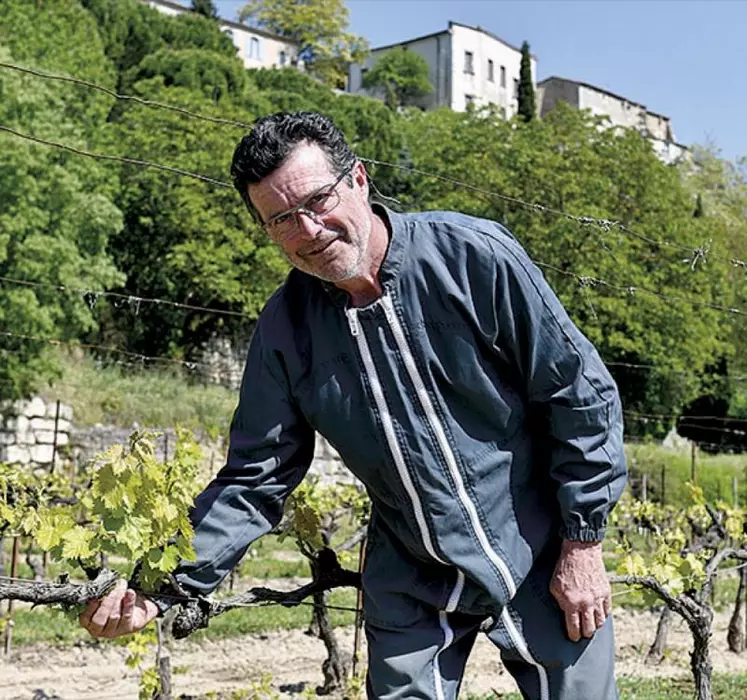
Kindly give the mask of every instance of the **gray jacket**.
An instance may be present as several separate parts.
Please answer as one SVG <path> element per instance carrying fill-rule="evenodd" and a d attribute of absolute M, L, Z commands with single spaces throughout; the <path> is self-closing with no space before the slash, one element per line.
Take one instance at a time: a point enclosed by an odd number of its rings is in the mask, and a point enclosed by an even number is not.
<path fill-rule="evenodd" d="M 204 594 L 214 589 L 254 540 L 272 529 L 280 520 L 285 499 L 302 479 L 312 460 L 315 430 L 327 438 L 353 473 L 365 484 L 374 508 L 364 584 L 368 619 L 401 624 L 397 601 L 403 594 L 450 612 L 494 613 L 510 600 L 545 545 L 559 535 L 570 540 L 601 541 L 608 513 L 622 492 L 626 478 L 620 402 L 616 386 L 590 342 L 575 327 L 542 276 L 510 233 L 498 224 L 455 213 L 397 214 L 382 208 L 376 211 L 390 223 L 391 240 L 379 277 L 385 294 L 368 307 L 349 308 L 347 293 L 294 269 L 263 310 L 250 346 L 238 407 L 232 423 L 227 464 L 199 497 L 193 512 L 197 561 L 182 563 L 176 577 L 187 588 Z"/>

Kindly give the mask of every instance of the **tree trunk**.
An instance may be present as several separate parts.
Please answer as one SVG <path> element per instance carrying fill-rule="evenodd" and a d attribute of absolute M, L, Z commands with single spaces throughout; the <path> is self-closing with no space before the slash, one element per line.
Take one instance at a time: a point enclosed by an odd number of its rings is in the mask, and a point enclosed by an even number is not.
<path fill-rule="evenodd" d="M 317 693 L 321 695 L 329 694 L 344 686 L 347 670 L 341 654 L 331 622 L 326 604 L 327 592 L 314 593 L 315 611 L 315 616 L 319 629 L 319 637 L 324 643 L 329 657 L 321 664 L 325 679 L 323 687 L 317 688 Z"/>
<path fill-rule="evenodd" d="M 745 589 L 747 586 L 747 568 L 740 569 L 740 580 L 735 602 L 734 610 L 729 623 L 727 635 L 728 646 L 731 651 L 737 653 L 741 653 L 745 647 L 745 624 L 743 610 Z"/>
<path fill-rule="evenodd" d="M 710 642 L 713 613 L 710 608 L 703 606 L 702 611 L 695 620 L 687 620 L 693 637 L 693 649 L 691 653 L 691 668 L 693 675 L 697 700 L 713 700 L 711 684 L 712 665 L 709 646 Z"/>
<path fill-rule="evenodd" d="M 42 555 L 34 553 L 30 544 L 26 551 L 26 555 L 25 559 L 27 564 L 33 573 L 33 577 L 35 581 L 43 581 L 45 577 L 45 569 Z"/>
<path fill-rule="evenodd" d="M 164 620 L 158 619 L 156 622 L 158 646 L 157 647 L 157 664 L 159 679 L 159 687 L 154 694 L 153 700 L 172 700 L 172 680 L 171 675 L 170 652 L 168 646 L 167 639 L 169 632 L 169 624 L 164 624 Z"/>
<path fill-rule="evenodd" d="M 648 652 L 646 659 L 646 664 L 657 664 L 661 662 L 666 649 L 668 634 L 672 619 L 673 613 L 669 607 L 665 605 L 662 610 L 657 627 L 655 639 Z"/>

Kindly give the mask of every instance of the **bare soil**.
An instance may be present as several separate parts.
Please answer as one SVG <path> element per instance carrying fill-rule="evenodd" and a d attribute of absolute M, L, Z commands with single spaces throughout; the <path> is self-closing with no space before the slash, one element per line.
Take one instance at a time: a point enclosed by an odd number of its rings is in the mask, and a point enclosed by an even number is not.
<path fill-rule="evenodd" d="M 228 698 L 233 690 L 250 690 L 253 684 L 259 684 L 264 674 L 271 674 L 273 688 L 282 699 L 298 698 L 305 687 L 314 687 L 322 682 L 321 665 L 325 657 L 323 644 L 299 629 L 197 644 L 186 641 L 175 643 L 171 663 L 184 671 L 174 676 L 174 694 L 200 695 L 214 690 Z M 9 658 L 0 660 L 0 699 L 5 700 L 135 700 L 138 696 L 138 673 L 124 666 L 126 651 L 123 647 L 91 643 L 59 650 L 47 646 L 18 648 Z M 668 650 L 664 661 L 657 666 L 644 665 L 645 655 L 654 636 L 658 617 L 652 613 L 627 610 L 618 607 L 614 612 L 618 647 L 618 675 L 671 677 L 689 674 L 690 635 L 684 623 L 676 619 L 670 632 Z M 501 664 L 497 650 L 481 635 L 467 667 L 462 695 L 487 695 L 493 690 L 503 692 L 514 690 L 516 686 Z M 728 612 L 716 613 L 712 648 L 714 672 L 747 672 L 747 652 L 740 655 L 729 653 L 726 642 Z M 337 629 L 342 648 L 353 653 L 353 629 Z"/>

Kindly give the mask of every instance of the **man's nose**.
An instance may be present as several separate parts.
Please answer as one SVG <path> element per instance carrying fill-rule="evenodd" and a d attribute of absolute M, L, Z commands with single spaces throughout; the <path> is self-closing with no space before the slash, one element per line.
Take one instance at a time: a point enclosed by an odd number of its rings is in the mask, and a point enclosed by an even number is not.
<path fill-rule="evenodd" d="M 318 217 L 313 212 L 309 212 L 305 210 L 299 210 L 296 214 L 298 228 L 304 237 L 314 237 L 322 230 L 323 225 Z"/>

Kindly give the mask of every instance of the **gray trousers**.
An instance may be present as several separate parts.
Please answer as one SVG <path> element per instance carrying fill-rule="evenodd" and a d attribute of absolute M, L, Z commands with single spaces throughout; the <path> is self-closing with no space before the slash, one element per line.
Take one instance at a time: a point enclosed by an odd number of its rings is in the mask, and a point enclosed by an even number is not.
<path fill-rule="evenodd" d="M 504 665 L 514 678 L 525 700 L 617 700 L 618 696 L 614 675 L 615 648 L 612 618 L 607 620 L 591 639 L 573 643 L 566 637 L 564 615 L 548 591 L 552 562 L 538 562 L 508 606 L 496 617 L 487 631 L 488 638 L 498 647 Z M 460 613 L 446 613 L 411 599 L 412 608 L 405 627 L 366 622 L 369 656 L 367 695 L 370 700 L 453 700 L 457 698 L 466 662 L 484 618 Z"/>

